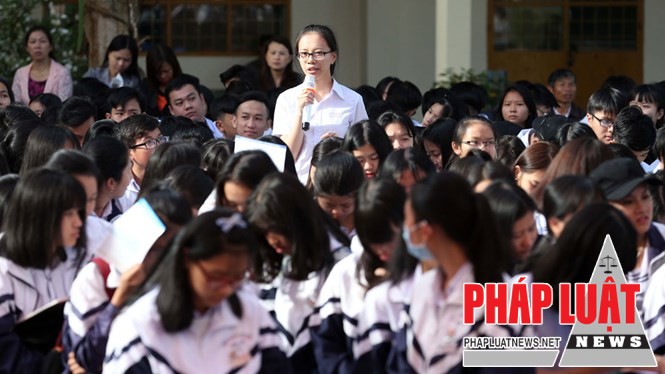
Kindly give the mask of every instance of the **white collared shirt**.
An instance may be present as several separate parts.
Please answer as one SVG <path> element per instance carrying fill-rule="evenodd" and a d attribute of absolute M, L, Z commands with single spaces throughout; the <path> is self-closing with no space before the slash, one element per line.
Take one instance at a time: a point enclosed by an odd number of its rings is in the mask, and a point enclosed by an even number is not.
<path fill-rule="evenodd" d="M 339 137 L 343 138 L 351 125 L 368 118 L 362 98 L 354 91 L 340 84 L 333 79 L 333 84 L 331 92 L 319 102 L 315 101 L 311 107 L 310 129 L 304 132 L 303 143 L 299 154 L 295 161 L 296 170 L 301 183 L 306 183 L 309 172 L 314 146 L 321 140 L 321 136 L 328 132 L 333 132 Z M 306 85 L 302 84 L 282 93 L 278 98 L 276 103 L 273 126 L 273 135 L 280 136 L 288 135 L 294 126 L 298 97 Z"/>

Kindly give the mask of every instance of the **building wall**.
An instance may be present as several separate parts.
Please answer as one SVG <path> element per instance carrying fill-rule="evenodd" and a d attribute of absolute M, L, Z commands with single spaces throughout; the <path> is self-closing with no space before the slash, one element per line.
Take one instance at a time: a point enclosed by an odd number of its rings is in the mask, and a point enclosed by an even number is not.
<path fill-rule="evenodd" d="M 643 61 L 644 71 L 644 82 L 652 82 L 665 80 L 665 48 L 663 48 L 665 32 L 665 3 L 661 0 L 644 0 L 644 57 Z"/>
<path fill-rule="evenodd" d="M 339 61 L 335 77 L 341 83 L 353 88 L 363 84 L 375 85 L 382 78 L 390 75 L 411 81 L 423 91 L 429 89 L 440 73 L 449 67 L 458 69 L 462 67 L 481 71 L 487 69 L 487 0 L 418 0 L 414 1 L 392 0 L 291 0 L 291 40 L 294 41 L 300 29 L 309 23 L 321 23 L 331 26 L 336 33 L 340 50 Z M 648 82 L 665 79 L 663 64 L 665 60 L 665 48 L 661 48 L 665 31 L 665 7 L 662 0 L 644 0 L 644 80 Z M 216 90 L 222 88 L 218 75 L 233 64 L 244 64 L 254 57 L 180 57 L 184 71 L 198 75 L 203 83 Z"/>
<path fill-rule="evenodd" d="M 435 58 L 437 48 L 435 31 L 436 27 L 435 8 L 436 0 L 420 0 L 414 1 L 392 0 L 367 0 L 367 64 L 365 68 L 367 72 L 367 81 L 369 85 L 375 86 L 379 80 L 387 76 L 395 76 L 401 79 L 410 81 L 419 87 L 423 92 L 429 89 L 434 82 Z"/>

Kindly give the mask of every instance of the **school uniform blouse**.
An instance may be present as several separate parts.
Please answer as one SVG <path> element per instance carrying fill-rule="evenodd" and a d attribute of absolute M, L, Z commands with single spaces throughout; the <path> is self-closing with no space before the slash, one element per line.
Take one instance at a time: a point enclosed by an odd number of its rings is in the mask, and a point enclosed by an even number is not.
<path fill-rule="evenodd" d="M 331 92 L 319 102 L 315 101 L 311 106 L 310 130 L 304 132 L 303 143 L 300 152 L 295 160 L 296 171 L 301 182 L 305 185 L 308 175 L 314 146 L 321 140 L 321 136 L 327 132 L 334 132 L 339 137 L 343 138 L 351 125 L 357 122 L 368 118 L 361 96 L 354 91 L 340 84 L 334 78 Z M 273 135 L 280 136 L 287 136 L 293 128 L 296 115 L 298 97 L 306 86 L 302 84 L 285 91 L 278 97 L 275 108 L 273 126 Z"/>
<path fill-rule="evenodd" d="M 637 283 L 641 285 L 640 291 L 636 296 L 636 306 L 642 317 L 647 338 L 650 340 L 651 348 L 659 354 L 665 353 L 665 266 L 661 266 L 665 263 L 665 224 L 653 223 L 647 234 L 648 245 L 645 251 L 641 267 L 628 273 L 626 278 L 628 283 Z"/>
<path fill-rule="evenodd" d="M 284 276 L 290 266 L 290 257 L 286 256 L 283 261 L 283 268 L 279 275 L 269 284 L 255 284 L 262 305 L 272 316 L 277 324 L 281 335 L 281 349 L 286 352 L 295 373 L 318 372 L 311 342 L 310 327 L 319 294 L 329 272 L 325 269 L 309 274 L 308 278 L 302 281 L 290 279 Z M 334 261 L 338 261 L 350 253 L 347 247 L 339 247 L 332 245 Z"/>
<path fill-rule="evenodd" d="M 71 290 L 69 300 L 65 306 L 65 326 L 63 332 L 63 344 L 65 357 L 70 352 L 74 352 L 77 363 L 89 372 L 101 372 L 111 323 L 120 310 L 113 306 L 106 291 L 107 284 L 95 263 L 88 263 L 80 272 L 74 281 Z"/>
<path fill-rule="evenodd" d="M 352 348 L 354 339 L 357 333 L 358 316 L 363 306 L 363 300 L 368 286 L 364 280 L 364 275 L 362 271 L 356 276 L 361 253 L 353 253 L 340 261 L 333 267 L 320 292 L 316 310 L 310 322 L 310 330 L 315 356 L 320 373 L 352 372 L 354 365 L 354 360 Z M 358 277 L 363 280 L 359 282 Z"/>
<path fill-rule="evenodd" d="M 73 85 L 71 75 L 68 69 L 51 58 L 48 76 L 45 85 L 43 93 L 51 93 L 56 95 L 63 101 L 72 96 L 73 90 Z M 28 105 L 31 100 L 29 93 L 29 74 L 33 64 L 31 63 L 18 69 L 15 74 L 13 81 L 12 88 L 14 95 L 16 101 Z"/>
<path fill-rule="evenodd" d="M 109 87 L 114 88 L 111 86 L 113 77 L 109 77 L 109 72 L 107 67 L 100 67 L 96 68 L 90 68 L 84 75 L 84 79 L 89 77 L 94 78 L 103 83 Z M 139 76 L 130 76 L 123 74 L 122 75 L 123 82 L 122 87 L 138 88 L 140 81 Z"/>
<path fill-rule="evenodd" d="M 0 257 L 0 372 L 5 373 L 32 372 L 39 369 L 43 359 L 43 354 L 30 349 L 23 344 L 17 334 L 13 332 L 16 322 L 25 315 L 47 304 L 51 301 L 68 297 L 72 283 L 80 265 L 80 258 L 76 257 L 77 250 L 69 249 L 65 260 L 56 259 L 57 263 L 53 268 L 39 269 L 22 267 L 5 258 Z"/>
<path fill-rule="evenodd" d="M 289 372 L 288 362 L 285 355 L 279 348 L 279 339 L 272 319 L 259 304 L 258 300 L 254 295 L 240 291 L 236 292 L 242 307 L 242 317 L 238 318 L 234 315 L 227 299 L 204 313 L 195 313 L 192 323 L 186 330 L 174 333 L 167 333 L 163 328 L 160 316 L 157 310 L 156 301 L 159 290 L 155 289 L 143 296 L 121 313 L 113 322 L 108 340 L 104 368 L 104 372 L 115 373 L 133 372 L 174 373 L 222 373 L 239 372 L 246 373 L 269 372 Z"/>
<path fill-rule="evenodd" d="M 462 357 L 463 351 L 462 338 L 472 336 L 507 337 L 516 335 L 517 330 L 510 326 L 488 325 L 481 321 L 484 317 L 483 310 L 477 309 L 475 315 L 476 324 L 470 325 L 463 324 L 463 284 L 474 282 L 473 267 L 467 261 L 449 281 L 445 291 L 441 290 L 443 275 L 439 269 L 425 273 L 413 286 L 414 291 L 410 304 L 405 307 L 401 317 L 402 327 L 396 338 L 396 342 L 390 354 L 388 365 L 390 371 L 428 373 L 460 372 L 462 368 Z M 488 372 L 520 372 L 515 368 L 493 368 Z"/>
<path fill-rule="evenodd" d="M 422 275 L 422 266 L 418 265 L 411 276 L 398 283 L 387 281 L 376 286 L 366 293 L 363 308 L 358 317 L 357 333 L 353 346 L 356 372 L 386 373 L 386 362 L 392 347 L 393 340 L 400 329 L 400 316 L 405 306 L 409 303 L 413 285 Z"/>

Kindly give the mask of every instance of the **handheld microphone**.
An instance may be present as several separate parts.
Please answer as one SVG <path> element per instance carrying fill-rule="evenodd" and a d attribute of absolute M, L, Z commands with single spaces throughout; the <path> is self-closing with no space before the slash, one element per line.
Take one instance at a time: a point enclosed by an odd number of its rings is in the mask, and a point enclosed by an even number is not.
<path fill-rule="evenodd" d="M 303 109 L 302 118 L 302 129 L 305 131 L 309 130 L 310 126 L 311 114 L 312 116 L 311 110 L 312 112 L 311 104 L 307 104 Z M 315 80 L 314 76 L 310 75 L 306 75 L 304 83 L 307 88 L 313 92 L 315 92 Z"/>

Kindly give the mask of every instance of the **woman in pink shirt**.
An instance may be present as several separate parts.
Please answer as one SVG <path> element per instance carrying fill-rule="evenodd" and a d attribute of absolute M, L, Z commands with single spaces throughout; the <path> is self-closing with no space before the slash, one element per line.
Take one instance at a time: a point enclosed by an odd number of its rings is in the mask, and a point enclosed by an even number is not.
<path fill-rule="evenodd" d="M 27 51 L 31 59 L 31 63 L 18 69 L 14 76 L 12 88 L 16 101 L 28 105 L 33 98 L 43 93 L 51 93 L 57 95 L 63 101 L 72 95 L 73 87 L 71 75 L 67 68 L 55 61 L 53 54 L 53 50 L 52 39 L 49 30 L 42 26 L 34 26 L 27 32 L 24 43 Z"/>

